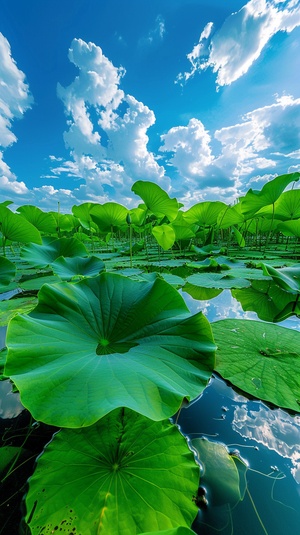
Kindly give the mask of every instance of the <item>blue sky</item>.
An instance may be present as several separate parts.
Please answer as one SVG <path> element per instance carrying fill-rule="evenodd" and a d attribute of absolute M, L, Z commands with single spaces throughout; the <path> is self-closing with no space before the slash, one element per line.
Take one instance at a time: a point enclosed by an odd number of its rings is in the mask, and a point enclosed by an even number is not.
<path fill-rule="evenodd" d="M 46 210 L 55 210 L 59 200 L 62 210 L 69 211 L 73 205 L 89 201 L 99 202 L 116 201 L 128 206 L 137 206 L 138 200 L 131 191 L 132 184 L 139 179 L 154 181 L 188 207 L 196 202 L 219 199 L 229 203 L 252 187 L 259 190 L 266 181 L 280 174 L 300 170 L 300 0 L 127 0 L 26 0 L 2 0 L 0 6 L 0 202 L 10 198 L 17 206 L 34 204 Z"/>

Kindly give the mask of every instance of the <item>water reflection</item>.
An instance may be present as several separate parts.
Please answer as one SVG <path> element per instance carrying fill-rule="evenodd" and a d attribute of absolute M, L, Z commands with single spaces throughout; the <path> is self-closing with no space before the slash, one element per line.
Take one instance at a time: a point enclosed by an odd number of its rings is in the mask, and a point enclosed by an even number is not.
<path fill-rule="evenodd" d="M 182 291 L 180 292 L 192 314 L 202 311 L 210 322 L 231 318 L 236 319 L 247 319 L 260 321 L 260 319 L 256 313 L 251 311 L 244 311 L 239 301 L 238 301 L 231 295 L 231 290 L 222 290 L 222 293 L 211 299 L 202 300 L 194 299 L 189 293 Z M 298 316 L 292 316 L 285 320 L 275 324 L 300 331 L 300 324 Z"/>
<path fill-rule="evenodd" d="M 248 404 L 236 405 L 232 422 L 233 429 L 243 437 L 254 441 L 278 453 L 278 455 L 291 461 L 291 473 L 298 484 L 300 484 L 300 416 L 295 416 L 294 418 L 280 410 L 271 410 L 261 405 L 254 411 Z"/>

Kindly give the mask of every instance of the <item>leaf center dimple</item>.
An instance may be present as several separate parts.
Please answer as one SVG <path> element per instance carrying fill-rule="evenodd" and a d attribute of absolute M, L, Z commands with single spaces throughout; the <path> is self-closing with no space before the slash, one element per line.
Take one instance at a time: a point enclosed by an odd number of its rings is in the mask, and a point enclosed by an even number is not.
<path fill-rule="evenodd" d="M 105 338 L 101 338 L 97 346 L 96 350 L 96 354 L 98 355 L 102 355 L 106 353 L 110 342 L 109 341 L 109 340 Z"/>

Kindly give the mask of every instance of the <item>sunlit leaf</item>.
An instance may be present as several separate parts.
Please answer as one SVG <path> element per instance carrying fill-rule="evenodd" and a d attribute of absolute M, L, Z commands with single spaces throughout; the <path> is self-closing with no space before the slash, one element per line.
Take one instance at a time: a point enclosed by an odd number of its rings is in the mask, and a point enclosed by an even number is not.
<path fill-rule="evenodd" d="M 35 471 L 29 482 L 29 489 L 26 500 L 28 522 L 33 510 L 32 519 L 29 523 L 32 535 L 55 532 L 67 534 L 80 533 L 87 535 L 134 535 L 139 533 L 165 530 L 179 526 L 190 526 L 197 513 L 197 508 L 192 499 L 197 490 L 199 481 L 199 469 L 195 463 L 193 454 L 188 448 L 185 440 L 176 427 L 166 422 L 154 422 L 130 410 L 119 409 L 114 411 L 92 426 L 82 429 L 65 429 L 58 432 L 38 459 Z M 171 529 L 168 533 L 186 534 L 181 530 L 175 531 Z"/>
<path fill-rule="evenodd" d="M 286 221 L 278 224 L 277 229 L 285 235 L 288 236 L 294 236 L 298 238 L 300 238 L 300 219 L 295 219 L 297 220 Z"/>
<path fill-rule="evenodd" d="M 242 212 L 246 218 L 251 217 L 259 210 L 263 207 L 270 205 L 273 205 L 289 184 L 294 181 L 299 181 L 300 173 L 296 172 L 294 173 L 286 174 L 278 176 L 265 184 L 261 190 L 254 190 L 250 189 L 245 196 L 241 200 L 241 204 Z"/>
<path fill-rule="evenodd" d="M 30 222 L 33 225 L 40 231 L 46 232 L 47 234 L 51 234 L 56 232 L 57 225 L 56 220 L 52 213 L 46 213 L 41 210 L 37 207 L 32 205 L 25 205 L 18 208 L 17 210 L 23 218 Z"/>
<path fill-rule="evenodd" d="M 9 320 L 17 314 L 22 313 L 24 314 L 29 312 L 36 306 L 37 302 L 37 298 L 18 298 L 6 300 L 0 302 L 0 326 L 4 326 L 8 324 Z"/>
<path fill-rule="evenodd" d="M 218 220 L 219 213 L 223 211 L 226 207 L 225 203 L 218 201 L 205 201 L 194 205 L 188 210 L 185 213 L 185 218 L 188 222 L 192 223 L 196 223 L 200 226 L 211 226 L 216 224 Z"/>
<path fill-rule="evenodd" d="M 39 304 L 28 316 L 18 315 L 10 321 L 7 334 L 8 355 L 5 372 L 14 382 L 20 392 L 22 402 L 30 411 L 35 419 L 53 425 L 69 427 L 89 426 L 115 408 L 125 406 L 155 420 L 169 417 L 177 411 L 183 398 L 193 399 L 202 391 L 211 375 L 214 364 L 214 346 L 209 323 L 201 312 L 191 316 L 180 294 L 170 285 L 158 278 L 149 282 L 139 282 L 112 273 L 104 273 L 97 277 L 84 279 L 76 284 L 64 283 L 43 286 L 39 293 Z"/>
<path fill-rule="evenodd" d="M 162 225 L 153 227 L 152 232 L 152 233 L 160 246 L 165 250 L 167 250 L 171 248 L 174 244 L 175 240 L 175 232 L 171 225 L 163 224 Z"/>
<path fill-rule="evenodd" d="M 275 203 L 274 206 L 274 214 L 276 219 L 284 221 L 287 220 L 291 220 L 300 218 L 300 189 L 294 189 L 282 193 Z M 269 206 L 263 208 L 258 211 L 257 215 L 261 215 L 267 217 L 272 217 L 273 211 L 273 206 Z"/>
<path fill-rule="evenodd" d="M 156 184 L 151 182 L 139 180 L 133 184 L 131 189 L 136 195 L 140 196 L 149 210 L 158 217 L 167 216 L 170 222 L 174 220 L 177 216 L 179 207 L 176 198 L 171 199 L 165 191 Z"/>
<path fill-rule="evenodd" d="M 112 227 L 118 227 L 126 225 L 126 217 L 129 211 L 123 205 L 113 202 L 109 202 L 102 205 L 96 203 L 90 210 L 90 214 L 92 219 L 98 226 L 102 231 L 110 231 Z"/>
<path fill-rule="evenodd" d="M 213 332 L 218 348 L 216 370 L 223 378 L 242 390 L 256 397 L 274 404 L 280 407 L 300 411 L 300 332 L 284 328 L 277 325 L 264 323 L 256 321 L 227 319 L 212 323 Z"/>
<path fill-rule="evenodd" d="M 242 224 L 245 220 L 244 216 L 241 210 L 241 204 L 239 203 L 232 206 L 226 207 L 221 211 L 219 212 L 217 221 L 219 229 L 226 229 L 234 225 L 238 225 Z"/>
<path fill-rule="evenodd" d="M 0 230 L 5 238 L 13 242 L 28 243 L 32 242 L 36 244 L 42 244 L 42 239 L 40 233 L 35 226 L 30 223 L 19 215 L 14 213 L 10 211 L 10 209 L 3 205 L 0 205 Z"/>

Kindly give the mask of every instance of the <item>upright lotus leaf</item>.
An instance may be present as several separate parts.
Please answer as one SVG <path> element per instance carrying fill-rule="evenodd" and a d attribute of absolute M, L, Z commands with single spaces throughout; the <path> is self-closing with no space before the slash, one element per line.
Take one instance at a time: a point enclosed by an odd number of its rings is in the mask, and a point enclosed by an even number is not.
<path fill-rule="evenodd" d="M 179 211 L 176 218 L 172 223 L 172 225 L 171 225 L 175 232 L 175 241 L 183 240 L 187 240 L 193 237 L 195 237 L 195 233 L 198 228 L 197 224 L 192 224 L 188 222 L 185 216 L 185 213 Z"/>
<path fill-rule="evenodd" d="M 265 274 L 271 276 L 276 284 L 288 292 L 300 294 L 300 264 L 288 267 L 277 269 L 267 264 L 261 264 L 262 267 Z"/>
<path fill-rule="evenodd" d="M 96 203 L 90 210 L 90 214 L 92 219 L 98 226 L 101 231 L 110 231 L 112 227 L 121 227 L 126 225 L 126 219 L 128 212 L 127 208 L 120 204 L 112 202 L 109 202 L 102 205 Z"/>
<path fill-rule="evenodd" d="M 163 225 L 153 227 L 152 232 L 152 233 L 160 246 L 165 250 L 167 250 L 171 248 L 174 244 L 175 240 L 175 232 L 171 225 L 165 224 L 161 224 Z"/>
<path fill-rule="evenodd" d="M 63 214 L 59 212 L 48 212 L 55 218 L 56 222 L 57 230 L 61 230 L 69 232 L 73 230 L 79 226 L 80 224 L 79 220 L 73 215 L 71 214 Z"/>
<path fill-rule="evenodd" d="M 17 210 L 23 218 L 30 222 L 33 225 L 40 231 L 46 232 L 47 234 L 51 234 L 56 232 L 57 228 L 57 223 L 55 218 L 52 213 L 46 213 L 41 210 L 37 207 L 32 205 L 25 205 L 18 208 Z"/>
<path fill-rule="evenodd" d="M 274 206 L 274 215 L 276 219 L 284 221 L 296 219 L 300 218 L 300 189 L 296 189 L 294 190 L 290 190 L 282 193 L 275 203 Z M 273 210 L 272 206 L 268 206 L 261 209 L 257 212 L 257 215 L 261 215 L 265 217 L 272 217 Z"/>
<path fill-rule="evenodd" d="M 165 281 L 157 278 L 148 282 L 135 281 L 117 274 L 103 273 L 97 277 L 84 279 L 77 283 L 61 283 L 43 286 L 38 295 L 39 305 L 27 316 L 19 315 L 10 321 L 7 334 L 8 355 L 5 372 L 13 381 L 20 392 L 22 402 L 30 411 L 35 419 L 53 425 L 67 427 L 89 426 L 117 407 L 126 406 L 154 420 L 168 418 L 178 410 L 183 398 L 193 399 L 198 396 L 206 385 L 214 366 L 215 349 L 209 322 L 201 312 L 191 316 L 180 294 Z"/>
<path fill-rule="evenodd" d="M 279 223 L 277 227 L 277 229 L 285 235 L 288 236 L 294 236 L 298 238 L 300 238 L 300 219 L 296 219 L 296 220 L 287 221 Z"/>
<path fill-rule="evenodd" d="M 140 196 L 149 210 L 158 217 L 166 216 L 171 223 L 175 219 L 178 213 L 179 206 L 176 198 L 171 199 L 165 191 L 161 187 L 154 183 L 140 180 L 134 183 L 131 189 L 135 194 Z"/>
<path fill-rule="evenodd" d="M 224 378 L 243 391 L 260 399 L 274 404 L 280 407 L 300 412 L 300 332 L 285 328 L 277 325 L 248 320 L 236 320 L 228 319 L 216 322 L 212 324 L 215 340 L 218 345 L 216 371 Z"/>
<path fill-rule="evenodd" d="M 60 257 L 51 264 L 54 273 L 58 275 L 62 280 L 70 280 L 76 277 L 81 277 L 85 276 L 92 277 L 96 276 L 105 269 L 103 261 L 97 257 L 93 256 L 89 257 L 82 257 L 77 256 L 70 258 Z"/>
<path fill-rule="evenodd" d="M 0 231 L 4 237 L 5 240 L 8 240 L 23 243 L 28 243 L 32 242 L 38 244 L 42 244 L 42 239 L 40 233 L 35 226 L 30 223 L 19 215 L 12 212 L 10 209 L 3 205 L 0 205 Z"/>
<path fill-rule="evenodd" d="M 218 201 L 206 201 L 204 202 L 198 203 L 193 206 L 185 212 L 185 218 L 188 222 L 192 223 L 196 223 L 200 226 L 212 226 L 216 224 L 218 219 L 219 213 L 223 211 L 226 207 L 225 203 Z"/>
<path fill-rule="evenodd" d="M 132 224 L 138 227 L 140 227 L 144 225 L 146 217 L 147 210 L 146 207 L 143 209 L 139 207 L 137 207 L 130 210 L 130 215 Z"/>
<path fill-rule="evenodd" d="M 5 286 L 9 284 L 14 277 L 16 273 L 16 268 L 15 264 L 6 258 L 7 257 L 0 256 L 0 285 L 4 285 Z"/>
<path fill-rule="evenodd" d="M 243 236 L 235 226 L 232 227 L 232 232 L 234 235 L 236 239 L 237 244 L 241 247 L 245 247 L 245 240 Z"/>
<path fill-rule="evenodd" d="M 38 459 L 35 471 L 29 482 L 29 489 L 26 500 L 27 515 L 26 519 L 33 535 L 56 532 L 66 534 L 75 533 L 87 535 L 132 535 L 148 532 L 167 530 L 181 526 L 190 526 L 197 513 L 197 508 L 193 500 L 199 484 L 199 470 L 183 436 L 179 433 L 177 428 L 166 422 L 154 422 L 128 409 L 118 409 L 88 428 L 78 429 L 65 429 L 58 432 Z"/>
<path fill-rule="evenodd" d="M 58 258 L 62 256 L 67 257 L 84 256 L 88 256 L 88 251 L 82 242 L 74 238 L 60 238 L 52 241 L 46 241 L 41 245 L 31 244 L 23 248 L 21 252 L 21 257 L 30 264 L 41 267 L 45 267 L 53 262 Z"/>
<path fill-rule="evenodd" d="M 209 489 L 211 498 L 209 505 L 216 506 L 225 504 L 236 505 L 242 498 L 240 492 L 240 482 L 239 473 L 232 457 L 224 445 L 216 442 L 213 442 L 203 438 L 196 438 L 191 440 L 191 444 L 196 451 L 200 462 L 202 466 L 201 483 L 205 487 Z"/>
<path fill-rule="evenodd" d="M 270 205 L 274 205 L 277 200 L 283 192 L 286 187 L 292 182 L 300 180 L 300 172 L 281 175 L 266 183 L 261 190 L 252 190 L 251 188 L 241 200 L 241 206 L 242 212 L 246 218 L 252 217 L 255 214 L 263 207 Z"/>
<path fill-rule="evenodd" d="M 93 225 L 93 224 L 90 212 L 91 208 L 95 206 L 95 203 L 87 202 L 78 206 L 74 205 L 72 208 L 72 212 L 75 217 L 79 220 L 81 225 L 85 228 L 90 229 Z"/>
<path fill-rule="evenodd" d="M 234 225 L 240 225 L 244 223 L 245 219 L 243 214 L 241 210 L 241 204 L 239 203 L 232 206 L 226 206 L 223 210 L 219 212 L 217 220 L 218 227 L 221 229 L 226 229 Z"/>

